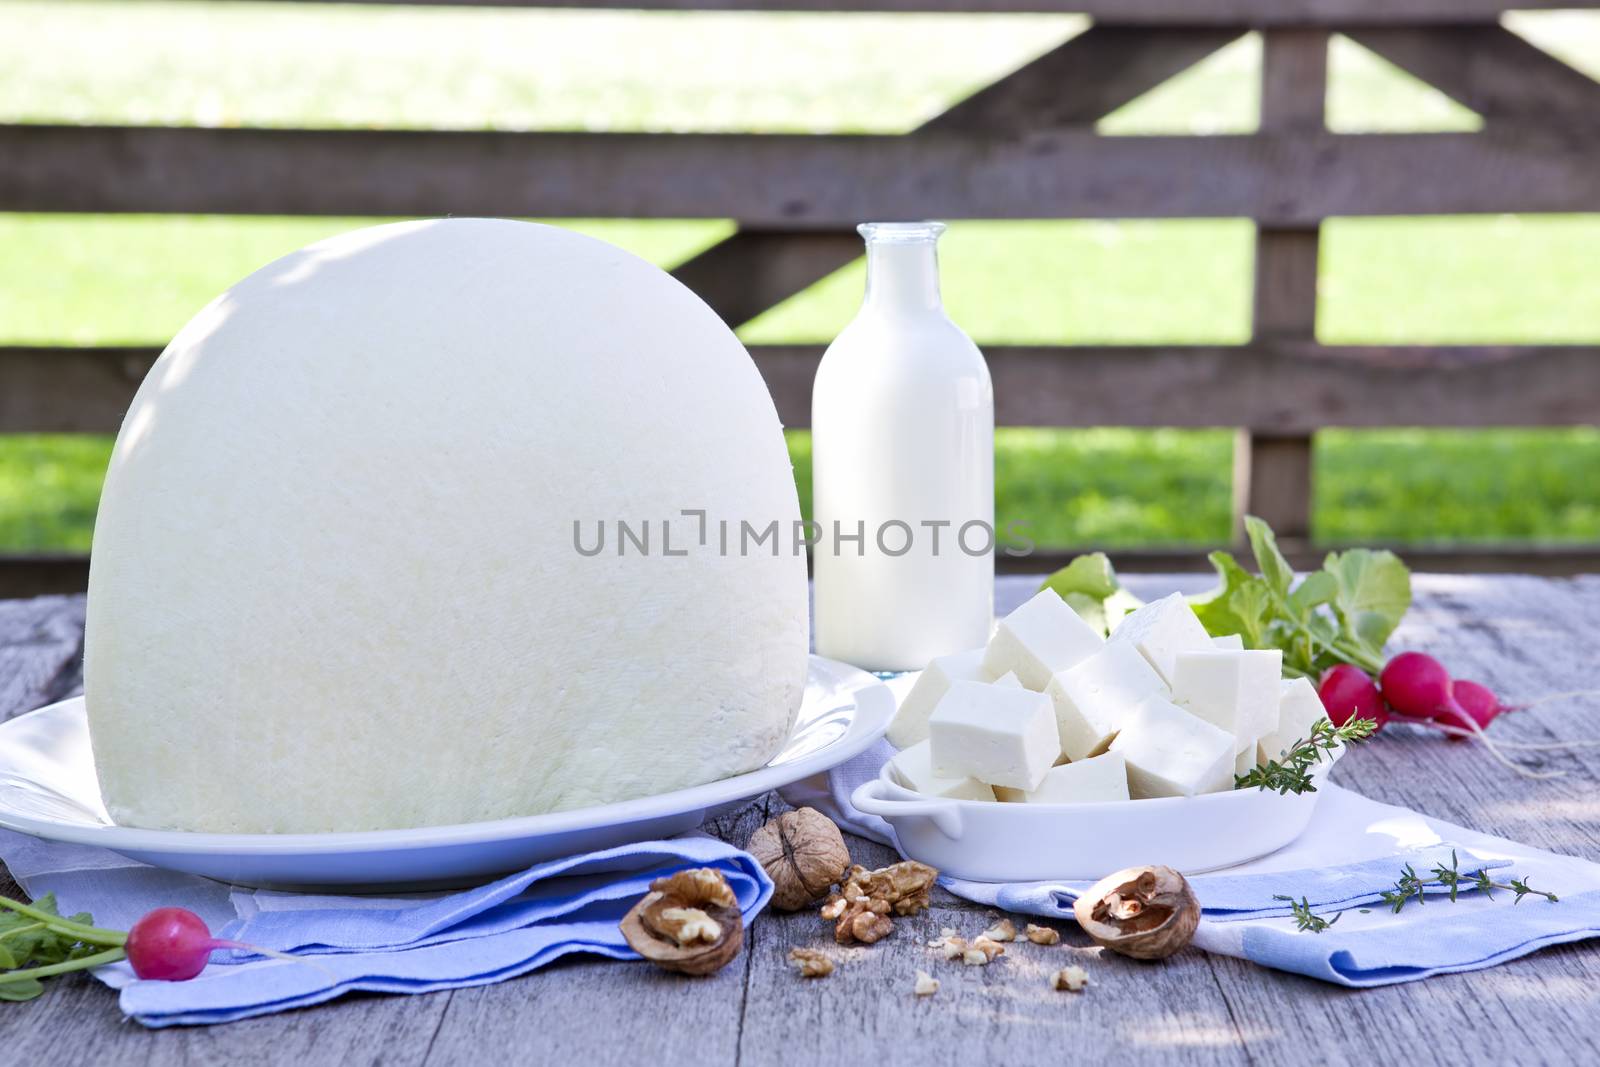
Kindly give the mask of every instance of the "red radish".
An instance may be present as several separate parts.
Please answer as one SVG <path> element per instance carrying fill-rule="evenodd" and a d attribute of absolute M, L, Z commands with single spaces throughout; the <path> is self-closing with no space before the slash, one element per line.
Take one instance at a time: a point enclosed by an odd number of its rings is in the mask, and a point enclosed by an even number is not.
<path fill-rule="evenodd" d="M 165 907 L 149 912 L 131 927 L 124 947 L 133 970 L 139 978 L 167 981 L 184 981 L 195 977 L 205 968 L 214 949 L 222 946 L 213 940 L 205 922 L 188 909 Z"/>
<path fill-rule="evenodd" d="M 1487 687 L 1475 682 L 1464 680 L 1455 680 L 1451 686 L 1452 694 L 1460 708 L 1480 727 L 1487 727 L 1494 718 L 1501 714 L 1520 709 L 1501 704 L 1497 696 Z"/>
<path fill-rule="evenodd" d="M 1424 653 L 1409 651 L 1395 655 L 1384 667 L 1379 680 L 1384 698 L 1396 713 L 1414 718 L 1435 719 L 1466 725 L 1468 716 L 1454 697 L 1449 673 L 1436 659 Z"/>
<path fill-rule="evenodd" d="M 212 952 L 221 949 L 239 949 L 275 958 L 294 960 L 300 957 L 233 941 L 214 939 L 203 920 L 193 912 L 178 907 L 164 907 L 149 912 L 132 926 L 123 946 L 132 969 L 141 980 L 186 981 L 199 975 L 207 965 Z"/>
<path fill-rule="evenodd" d="M 1341 726 L 1354 717 L 1370 719 L 1376 723 L 1376 730 L 1381 730 L 1390 717 L 1378 687 L 1366 673 L 1352 664 L 1339 664 L 1324 672 L 1318 687 L 1318 694 L 1331 722 L 1336 726 Z"/>

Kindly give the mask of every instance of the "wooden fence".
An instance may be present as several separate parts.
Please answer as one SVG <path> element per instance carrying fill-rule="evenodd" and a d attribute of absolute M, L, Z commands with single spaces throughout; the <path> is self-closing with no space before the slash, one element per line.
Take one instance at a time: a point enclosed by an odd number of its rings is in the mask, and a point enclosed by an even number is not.
<path fill-rule="evenodd" d="M 496 6 L 815 11 L 1087 12 L 1091 28 L 905 135 L 622 134 L 0 126 L 0 211 L 735 218 L 740 229 L 673 272 L 737 326 L 859 256 L 853 223 L 870 218 L 1250 217 L 1258 223 L 1253 339 L 1239 346 L 987 347 L 1001 425 L 1237 427 L 1235 512 L 1266 516 L 1296 559 L 1309 559 L 1312 435 L 1323 427 L 1600 425 L 1600 346 L 1324 346 L 1314 338 L 1319 225 L 1327 216 L 1600 211 L 1600 85 L 1500 26 L 1500 0 L 696 0 L 442 0 Z M 0 348 L 0 432 L 113 432 L 156 348 Z M 1245 136 L 1097 136 L 1093 122 L 1255 28 L 1264 38 L 1260 132 Z M 1329 33 L 1341 32 L 1480 114 L 1485 126 L 1475 133 L 1334 135 L 1323 123 Z M 1439 569 L 1600 570 L 1600 547 L 1507 547 L 1405 552 L 1421 566 Z M 807 426 L 816 346 L 757 346 L 753 351 L 787 425 Z M 0 558 L 0 595 L 83 587 L 84 558 Z M 1118 552 L 1131 566 L 1190 567 L 1203 562 L 1195 552 Z M 1600 0 L 1523 1 L 1517 8 L 1600 7 Z M 1054 561 L 1038 555 L 1017 565 L 1038 569 Z"/>

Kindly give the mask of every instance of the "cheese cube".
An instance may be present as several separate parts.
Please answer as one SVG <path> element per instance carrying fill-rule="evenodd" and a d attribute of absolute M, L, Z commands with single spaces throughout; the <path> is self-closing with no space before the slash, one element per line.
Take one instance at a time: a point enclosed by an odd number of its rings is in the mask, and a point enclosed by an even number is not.
<path fill-rule="evenodd" d="M 993 791 L 1000 800 L 1008 802 L 1041 803 L 1095 803 L 1130 800 L 1125 761 L 1119 753 L 1107 753 L 1093 758 L 1055 766 L 1047 773 L 1038 788 L 1028 791 L 998 787 Z"/>
<path fill-rule="evenodd" d="M 1166 687 L 1162 679 L 1132 644 L 1108 643 L 1086 660 L 1053 676 L 1046 690 L 1053 703 L 1062 752 L 1072 760 L 1082 760 L 1104 752 L 1127 717 L 1145 697 L 1155 694 L 1165 694 Z"/>
<path fill-rule="evenodd" d="M 1258 739 L 1277 727 L 1282 654 L 1275 650 L 1237 650 L 1181 651 L 1177 656 L 1172 692 L 1173 700 L 1188 711 L 1234 735 L 1236 752 L 1253 751 Z"/>
<path fill-rule="evenodd" d="M 1184 651 L 1213 650 L 1211 639 L 1182 594 L 1175 593 L 1165 598 L 1148 603 L 1124 618 L 1110 637 L 1109 641 L 1130 643 L 1139 650 L 1169 685 L 1173 684 L 1177 653 Z"/>
<path fill-rule="evenodd" d="M 1251 746 L 1236 755 L 1233 772 L 1235 776 L 1246 774 L 1258 764 L 1256 746 Z"/>
<path fill-rule="evenodd" d="M 933 774 L 947 778 L 972 777 L 989 785 L 1034 790 L 1061 753 L 1051 701 L 1043 693 L 964 681 L 954 683 L 935 709 L 929 723 Z"/>
<path fill-rule="evenodd" d="M 1234 736 L 1186 711 L 1157 694 L 1142 701 L 1109 748 L 1126 759 L 1130 794 L 1134 799 L 1170 796 L 1188 796 L 1230 789 L 1235 758 Z"/>
<path fill-rule="evenodd" d="M 936 705 L 956 680 L 985 681 L 981 666 L 984 652 L 982 648 L 936 657 L 918 677 L 899 708 L 886 733 L 888 741 L 897 748 L 905 749 L 928 738 L 928 719 Z"/>
<path fill-rule="evenodd" d="M 982 666 L 990 679 L 1013 671 L 1025 687 L 1034 691 L 1042 691 L 1054 673 L 1066 669 L 1087 658 L 1103 646 L 1104 640 L 1098 631 L 1086 622 L 1051 589 L 1044 589 L 1000 621 L 987 647 Z"/>
<path fill-rule="evenodd" d="M 997 686 L 1013 688 L 1025 688 L 1022 684 L 1020 680 L 1014 672 L 1008 672 L 991 683 Z"/>
<path fill-rule="evenodd" d="M 1242 636 L 1238 634 L 1231 634 L 1213 637 L 1212 642 L 1214 646 L 1219 649 L 1240 651 L 1244 650 L 1244 646 Z"/>
<path fill-rule="evenodd" d="M 1262 762 L 1280 759 L 1295 742 L 1309 739 L 1313 724 L 1328 716 L 1314 685 L 1307 679 L 1302 677 L 1280 681 L 1278 709 L 1278 720 L 1273 730 L 1260 738 L 1257 748 L 1258 759 Z"/>
<path fill-rule="evenodd" d="M 896 754 L 890 761 L 892 775 L 899 784 L 920 794 L 951 799 L 995 801 L 995 794 L 991 787 L 969 777 L 942 778 L 933 772 L 930 741 L 923 741 Z"/>

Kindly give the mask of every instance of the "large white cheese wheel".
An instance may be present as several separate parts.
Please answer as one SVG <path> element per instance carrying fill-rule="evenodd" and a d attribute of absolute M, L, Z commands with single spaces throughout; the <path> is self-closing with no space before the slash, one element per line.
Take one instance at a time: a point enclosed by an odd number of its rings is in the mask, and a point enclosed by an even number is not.
<path fill-rule="evenodd" d="M 219 297 L 180 332 L 142 384 L 116 442 L 96 524 L 89 589 L 85 688 L 96 765 L 108 809 L 119 825 L 238 832 L 347 831 L 449 824 L 574 808 L 684 788 L 754 769 L 776 753 L 800 702 L 808 639 L 805 560 L 788 549 L 799 514 L 791 468 L 772 401 L 746 351 L 711 309 L 665 272 L 602 241 L 541 225 L 487 219 L 381 225 L 319 243 L 270 264 Z M 780 525 L 784 546 L 720 550 L 719 522 Z M 649 525 L 649 555 L 617 537 L 617 520 Z"/>

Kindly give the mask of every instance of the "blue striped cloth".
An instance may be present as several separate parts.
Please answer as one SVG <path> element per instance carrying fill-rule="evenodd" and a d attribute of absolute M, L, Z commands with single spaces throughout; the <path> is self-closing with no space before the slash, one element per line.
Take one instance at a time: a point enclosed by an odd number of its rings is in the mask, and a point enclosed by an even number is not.
<path fill-rule="evenodd" d="M 1194 942 L 1200 948 L 1346 986 L 1382 985 L 1492 966 L 1550 945 L 1600 937 L 1600 864 L 1533 848 L 1381 803 L 1328 783 L 1307 832 L 1282 851 L 1239 866 L 1189 878 L 1203 912 Z M 848 798 L 859 784 L 875 777 L 893 750 L 883 741 L 852 762 L 781 791 L 790 803 L 820 808 L 855 833 L 895 846 L 892 829 L 881 819 L 853 809 Z M 1408 863 L 1425 880 L 1436 863 L 1449 867 L 1453 852 L 1460 872 L 1487 869 L 1498 883 L 1517 877 L 1560 897 L 1556 904 L 1534 895 L 1515 905 L 1509 892 L 1462 891 L 1452 903 L 1444 886 L 1432 881 L 1422 902 L 1412 900 L 1396 915 L 1381 899 Z M 941 878 L 941 885 L 959 896 L 1009 911 L 1071 921 L 1073 900 L 1089 883 L 1060 882 L 1008 884 Z M 1288 903 L 1279 897 L 1305 900 L 1315 914 L 1337 922 L 1320 932 L 1298 929 Z"/>
<path fill-rule="evenodd" d="M 199 978 L 179 983 L 139 981 L 125 963 L 97 969 L 94 976 L 118 991 L 123 1012 L 150 1027 L 219 1023 L 316 1004 L 356 990 L 387 993 L 417 993 L 493 983 L 525 974 L 570 954 L 581 953 L 622 960 L 638 958 L 621 937 L 618 921 L 657 876 L 687 867 L 715 867 L 725 875 L 749 924 L 771 898 L 772 882 L 751 855 L 709 837 L 695 836 L 640 843 L 545 863 L 464 892 L 394 897 L 315 895 L 232 888 L 197 877 L 156 870 L 100 849 L 50 844 L 0 830 L 0 857 L 30 896 L 55 893 L 64 913 L 90 911 L 100 925 L 124 929 L 145 912 L 160 906 L 184 906 L 205 918 L 216 936 L 301 956 L 296 961 L 269 959 L 243 952 L 217 953 Z"/>

